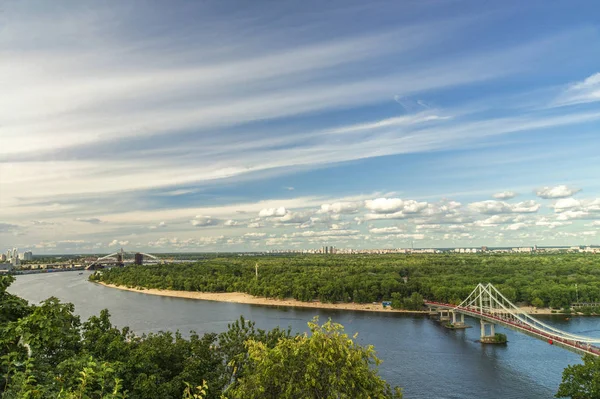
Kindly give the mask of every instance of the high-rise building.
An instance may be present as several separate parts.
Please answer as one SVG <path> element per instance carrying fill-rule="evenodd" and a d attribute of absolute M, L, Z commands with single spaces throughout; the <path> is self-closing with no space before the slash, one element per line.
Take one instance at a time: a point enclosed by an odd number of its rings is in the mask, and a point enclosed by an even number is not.
<path fill-rule="evenodd" d="M 7 259 L 7 258 L 5 254 L 1 254 L 0 256 L 0 260 L 1 262 L 5 262 Z"/>
<path fill-rule="evenodd" d="M 135 254 L 135 258 L 134 263 L 136 265 L 142 265 L 143 263 L 143 255 L 139 252 Z"/>
<path fill-rule="evenodd" d="M 25 251 L 23 254 L 23 260 L 25 261 L 29 261 L 33 260 L 33 255 L 31 251 Z"/>

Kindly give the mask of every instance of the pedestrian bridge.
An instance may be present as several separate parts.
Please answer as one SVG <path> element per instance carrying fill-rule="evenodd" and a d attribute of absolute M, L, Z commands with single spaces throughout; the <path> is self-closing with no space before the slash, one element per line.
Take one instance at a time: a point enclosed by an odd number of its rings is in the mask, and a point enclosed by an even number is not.
<path fill-rule="evenodd" d="M 460 305 L 455 305 L 430 301 L 425 301 L 425 305 L 439 313 L 449 321 L 450 315 L 452 316 L 453 324 L 459 327 L 464 326 L 464 315 L 470 316 L 480 320 L 481 328 L 481 341 L 486 342 L 495 335 L 494 325 L 499 325 L 545 341 L 580 354 L 589 354 L 600 357 L 600 338 L 587 337 L 563 331 L 544 323 L 528 314 L 513 304 L 505 297 L 491 284 L 479 284 L 467 298 Z M 456 314 L 460 315 L 462 321 L 456 321 Z M 491 333 L 487 334 L 487 327 Z"/>

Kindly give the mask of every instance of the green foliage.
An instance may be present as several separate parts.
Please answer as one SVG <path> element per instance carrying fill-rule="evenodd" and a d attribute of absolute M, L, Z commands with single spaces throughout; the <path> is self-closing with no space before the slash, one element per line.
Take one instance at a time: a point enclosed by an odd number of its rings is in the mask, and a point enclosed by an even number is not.
<path fill-rule="evenodd" d="M 74 312 L 73 305 L 60 303 L 56 298 L 50 298 L 38 306 L 29 306 L 19 298 L 8 295 L 5 291 L 13 278 L 0 279 L 0 296 L 9 300 L 10 304 L 1 301 L 3 318 L 0 324 L 0 369 L 2 373 L 0 392 L 1 399 L 179 399 L 221 399 L 224 392 L 236 393 L 245 386 L 241 381 L 253 381 L 256 363 L 250 348 L 259 345 L 267 350 L 273 350 L 286 342 L 296 342 L 290 330 L 275 329 L 268 331 L 257 329 L 254 323 L 243 318 L 229 325 L 225 333 L 198 335 L 192 331 L 186 340 L 180 333 L 162 332 L 136 336 L 127 328 L 119 329 L 112 325 L 109 312 L 105 309 L 82 324 Z M 361 383 L 361 389 L 374 392 L 388 392 L 389 388 L 368 365 L 378 363 L 371 347 L 363 349 L 347 342 L 348 348 L 342 353 L 352 364 L 343 365 L 337 357 L 337 363 L 318 372 L 330 372 L 340 366 L 338 377 L 351 378 L 345 381 L 338 381 L 338 386 Z M 321 341 L 322 345 L 337 344 L 331 348 L 323 347 L 328 356 L 334 356 L 334 351 L 347 337 L 340 333 L 341 326 L 335 325 L 329 340 Z M 294 364 L 314 372 L 312 363 L 303 365 L 303 355 L 294 359 Z M 315 330 L 312 339 L 319 334 L 326 330 Z M 314 354 L 305 361 L 315 362 Z M 364 357 L 357 356 L 362 349 Z"/>
<path fill-rule="evenodd" d="M 294 337 L 281 338 L 276 345 L 270 348 L 262 342 L 251 340 L 245 342 L 249 352 L 248 372 L 237 383 L 231 386 L 224 396 L 230 399 L 269 399 L 322 398 L 326 399 L 363 398 L 401 398 L 401 393 L 399 389 L 392 390 L 388 384 L 376 375 L 376 370 L 372 367 L 381 364 L 372 346 L 362 347 L 345 333 L 342 326 L 329 321 L 320 327 L 315 318 L 309 325 L 311 332 L 311 337 L 306 334 Z"/>
<path fill-rule="evenodd" d="M 493 283 L 510 301 L 539 305 L 540 303 L 559 309 L 576 301 L 578 288 L 580 302 L 600 302 L 600 257 L 573 254 L 565 255 L 482 255 L 432 254 L 428 255 L 364 255 L 229 257 L 207 257 L 194 263 L 137 267 L 114 268 L 93 276 L 92 280 L 132 287 L 211 292 L 242 292 L 257 296 L 273 298 L 292 298 L 303 301 L 370 303 L 376 301 L 410 298 L 415 292 L 430 300 L 455 304 L 465 298 L 478 283 Z M 259 279 L 255 279 L 255 265 L 260 262 Z M 405 308 L 405 304 L 396 302 L 394 308 Z M 405 284 L 403 277 L 409 278 Z"/>
<path fill-rule="evenodd" d="M 531 301 L 531 305 L 537 308 L 543 308 L 544 306 L 544 301 L 537 297 Z"/>
<path fill-rule="evenodd" d="M 499 333 L 495 333 L 494 338 L 495 342 L 498 343 L 506 343 L 507 341 L 507 337 L 505 334 Z"/>
<path fill-rule="evenodd" d="M 583 359 L 583 364 L 568 366 L 563 372 L 563 378 L 556 396 L 560 398 L 567 397 L 574 399 L 595 399 L 600 398 L 600 357 L 595 357 L 591 355 L 586 355 Z"/>

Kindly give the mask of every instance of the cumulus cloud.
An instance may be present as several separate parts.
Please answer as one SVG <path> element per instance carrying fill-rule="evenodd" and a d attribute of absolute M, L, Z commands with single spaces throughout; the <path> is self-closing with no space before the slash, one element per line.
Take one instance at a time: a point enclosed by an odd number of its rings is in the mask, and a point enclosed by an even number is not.
<path fill-rule="evenodd" d="M 560 221 L 566 221 L 576 219 L 585 219 L 589 217 L 590 213 L 585 211 L 577 210 L 567 210 L 562 212 L 557 216 L 557 220 Z"/>
<path fill-rule="evenodd" d="M 495 193 L 493 196 L 493 198 L 501 200 L 504 200 L 511 199 L 517 196 L 517 193 L 516 193 L 512 191 L 502 191 L 504 192 Z"/>
<path fill-rule="evenodd" d="M 181 239 L 177 237 L 162 237 L 154 241 L 150 241 L 147 245 L 154 248 L 172 248 L 180 250 L 192 250 L 199 247 L 213 246 L 213 245 L 225 243 L 225 237 L 221 235 L 222 236 L 206 236 L 194 238 Z"/>
<path fill-rule="evenodd" d="M 503 201 L 487 200 L 469 204 L 470 209 L 479 213 L 492 215 L 496 214 L 515 213 L 535 213 L 540 209 L 541 205 L 532 200 L 511 204 Z"/>
<path fill-rule="evenodd" d="M 163 221 L 161 222 L 157 225 L 150 226 L 150 229 L 164 228 L 168 227 L 167 226 L 166 222 Z"/>
<path fill-rule="evenodd" d="M 536 221 L 535 225 L 538 226 L 546 227 L 550 229 L 555 229 L 555 228 L 564 226 L 572 224 L 572 222 L 568 222 L 552 220 L 548 218 L 544 217 L 537 221 Z"/>
<path fill-rule="evenodd" d="M 116 239 L 112 241 L 108 244 L 108 247 L 121 246 L 125 246 L 129 244 L 129 241 L 125 240 L 116 240 Z"/>
<path fill-rule="evenodd" d="M 350 226 L 350 222 L 337 222 L 339 223 L 334 223 L 330 225 L 330 229 L 333 230 L 342 230 L 346 229 Z"/>
<path fill-rule="evenodd" d="M 551 206 L 555 212 L 561 214 L 557 217 L 561 220 L 578 219 L 593 218 L 600 217 L 600 198 L 594 199 L 583 199 L 579 200 L 572 198 L 565 198 L 557 201 Z"/>
<path fill-rule="evenodd" d="M 563 199 L 559 199 L 555 204 L 551 206 L 557 212 L 561 212 L 565 210 L 575 208 L 579 208 L 581 205 L 581 201 L 578 200 L 573 198 L 565 198 Z"/>
<path fill-rule="evenodd" d="M 353 236 L 357 235 L 361 232 L 357 230 L 330 230 L 316 231 L 310 230 L 312 231 L 305 231 L 291 234 L 292 237 L 302 237 L 306 238 L 311 237 L 336 237 Z"/>
<path fill-rule="evenodd" d="M 218 224 L 218 220 L 214 219 L 210 216 L 197 215 L 194 219 L 190 221 L 192 225 L 198 227 L 213 226 L 217 224 Z"/>
<path fill-rule="evenodd" d="M 513 231 L 521 230 L 527 227 L 528 226 L 526 223 L 520 222 L 518 223 L 514 223 L 509 225 L 504 228 L 504 230 Z"/>
<path fill-rule="evenodd" d="M 502 215 L 496 214 L 484 219 L 473 222 L 473 226 L 484 227 L 494 227 L 500 224 L 506 224 L 515 222 L 514 216 L 510 215 Z"/>
<path fill-rule="evenodd" d="M 76 218 L 75 220 L 79 222 L 81 222 L 93 224 L 99 224 L 103 222 L 100 219 L 96 218 Z"/>
<path fill-rule="evenodd" d="M 252 233 L 247 233 L 242 236 L 244 239 L 249 240 L 259 240 L 264 238 L 268 235 L 265 233 L 260 233 L 250 232 Z"/>
<path fill-rule="evenodd" d="M 303 212 L 287 211 L 283 216 L 277 219 L 278 222 L 284 224 L 300 224 L 305 223 L 310 221 L 312 213 L 310 212 Z"/>
<path fill-rule="evenodd" d="M 224 226 L 228 227 L 232 227 L 237 226 L 240 224 L 238 221 L 231 219 L 228 220 L 224 222 Z"/>
<path fill-rule="evenodd" d="M 536 190 L 535 192 L 538 197 L 545 199 L 556 199 L 570 197 L 580 191 L 582 190 L 578 189 L 570 188 L 565 185 L 553 186 L 555 187 L 546 186 Z"/>
<path fill-rule="evenodd" d="M 414 200 L 403 200 L 399 198 L 377 198 L 377 199 L 365 201 L 365 207 L 370 211 L 377 214 L 392 214 L 401 212 L 404 214 L 412 214 L 420 212 L 427 208 L 427 202 L 418 202 Z"/>
<path fill-rule="evenodd" d="M 329 204 L 322 204 L 320 209 L 317 213 L 324 213 L 347 214 L 352 214 L 357 213 L 362 205 L 362 202 L 355 201 L 353 202 L 337 202 Z"/>
<path fill-rule="evenodd" d="M 267 208 L 260 210 L 259 215 L 259 217 L 265 217 L 284 216 L 287 212 L 287 211 L 285 207 L 280 207 L 276 208 Z"/>

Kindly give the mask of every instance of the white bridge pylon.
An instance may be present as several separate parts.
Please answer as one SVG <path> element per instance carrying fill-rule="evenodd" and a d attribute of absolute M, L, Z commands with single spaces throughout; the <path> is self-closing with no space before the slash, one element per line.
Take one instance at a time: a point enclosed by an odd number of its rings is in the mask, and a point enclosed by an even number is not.
<path fill-rule="evenodd" d="M 581 353 L 587 353 L 598 356 L 600 355 L 600 349 L 592 344 L 600 344 L 600 338 L 589 337 L 563 331 L 547 324 L 531 316 L 508 300 L 504 295 L 491 284 L 484 285 L 480 283 L 463 302 L 456 306 L 448 304 L 426 301 L 426 305 L 445 308 L 451 311 L 468 315 L 489 323 L 498 324 L 522 332 L 540 339 L 547 340 L 551 343 Z"/>

